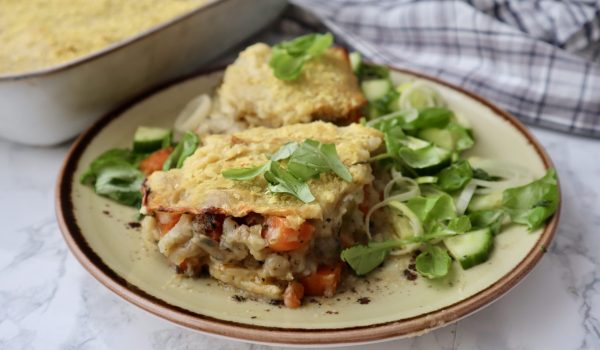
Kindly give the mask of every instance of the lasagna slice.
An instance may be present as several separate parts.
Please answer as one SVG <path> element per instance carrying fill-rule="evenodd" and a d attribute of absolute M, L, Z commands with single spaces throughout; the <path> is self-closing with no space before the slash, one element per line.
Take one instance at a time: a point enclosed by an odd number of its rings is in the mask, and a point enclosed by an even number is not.
<path fill-rule="evenodd" d="M 275 127 L 318 120 L 323 120 L 342 125 L 357 121 L 361 115 L 361 110 L 366 102 L 350 64 L 347 51 L 341 48 L 330 48 L 324 54 L 309 61 L 305 64 L 299 77 L 293 81 L 282 81 L 275 77 L 269 63 L 272 51 L 271 47 L 259 42 L 241 52 L 235 62 L 227 67 L 222 83 L 213 100 L 211 112 L 207 122 L 202 124 L 198 130 L 198 134 L 216 133 L 256 126 Z"/>
<path fill-rule="evenodd" d="M 144 186 L 144 211 L 147 215 L 143 222 L 144 232 L 158 245 L 158 249 L 174 266 L 187 275 L 196 275 L 206 267 L 211 277 L 256 296 L 284 301 L 288 307 L 300 306 L 302 294 L 333 296 L 340 278 L 341 266 L 339 258 L 342 226 L 344 234 L 352 234 L 361 228 L 358 207 L 363 201 L 365 190 L 373 181 L 369 159 L 382 143 L 380 131 L 355 124 L 341 128 L 324 121 L 275 128 L 255 128 L 229 135 L 212 135 L 205 138 L 203 145 L 185 161 L 182 168 L 155 172 L 148 178 Z M 308 204 L 288 194 L 269 192 L 266 180 L 260 176 L 248 181 L 236 181 L 225 178 L 221 173 L 228 169 L 257 166 L 265 163 L 267 157 L 289 142 L 302 142 L 308 139 L 335 144 L 339 158 L 353 176 L 349 183 L 332 173 L 325 173 L 306 182 L 316 199 Z"/>

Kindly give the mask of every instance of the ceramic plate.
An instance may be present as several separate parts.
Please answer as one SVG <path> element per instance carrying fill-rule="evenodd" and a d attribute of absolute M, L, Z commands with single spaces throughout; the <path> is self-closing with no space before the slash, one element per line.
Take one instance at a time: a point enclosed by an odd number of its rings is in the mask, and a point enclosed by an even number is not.
<path fill-rule="evenodd" d="M 421 278 L 411 281 L 402 274 L 410 262 L 408 258 L 392 259 L 366 279 L 349 278 L 334 298 L 308 298 L 302 307 L 294 310 L 260 301 L 238 298 L 235 290 L 224 287 L 211 278 L 184 279 L 177 275 L 158 252 L 144 245 L 135 224 L 136 211 L 98 196 L 77 181 L 81 173 L 93 159 L 105 150 L 116 147 L 129 147 L 135 130 L 140 125 L 172 127 L 174 119 L 187 102 L 198 94 L 211 92 L 221 82 L 222 70 L 196 76 L 169 86 L 149 96 L 145 96 L 100 120 L 77 140 L 68 155 L 58 182 L 57 195 L 57 215 L 65 240 L 76 257 L 95 278 L 124 299 L 154 314 L 184 326 L 209 333 L 253 342 L 315 345 L 361 343 L 420 334 L 453 322 L 483 307 L 503 295 L 524 277 L 540 259 L 550 242 L 557 225 L 558 212 L 543 229 L 530 233 L 521 226 L 512 226 L 496 238 L 496 246 L 489 261 L 464 272 L 455 262 L 449 277 L 433 281 Z M 451 108 L 471 123 L 478 144 L 469 154 L 498 159 L 505 159 L 528 169 L 538 178 L 552 165 L 543 149 L 528 131 L 514 118 L 483 99 L 444 82 L 405 71 L 395 70 L 392 77 L 397 80 L 413 76 L 428 80 L 439 89 Z"/>

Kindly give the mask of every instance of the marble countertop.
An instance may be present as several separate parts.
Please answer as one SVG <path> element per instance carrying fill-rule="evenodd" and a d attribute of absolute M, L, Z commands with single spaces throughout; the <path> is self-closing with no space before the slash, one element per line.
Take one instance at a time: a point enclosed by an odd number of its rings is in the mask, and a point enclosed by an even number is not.
<path fill-rule="evenodd" d="M 69 145 L 47 148 L 26 147 L 0 140 L 0 163 L 5 167 L 0 173 L 0 220 L 4 225 L 0 233 L 0 349 L 281 349 L 215 338 L 182 328 L 149 314 L 119 298 L 91 277 L 68 251 L 57 226 L 54 211 L 54 187 L 58 171 Z M 504 297 L 485 309 L 459 322 L 418 337 L 376 344 L 363 348 L 376 349 L 600 349 L 600 160 L 600 140 L 585 139 L 539 129 L 532 130 L 549 152 L 557 167 L 563 191 L 563 211 L 559 229 L 550 250 L 527 278 Z"/>

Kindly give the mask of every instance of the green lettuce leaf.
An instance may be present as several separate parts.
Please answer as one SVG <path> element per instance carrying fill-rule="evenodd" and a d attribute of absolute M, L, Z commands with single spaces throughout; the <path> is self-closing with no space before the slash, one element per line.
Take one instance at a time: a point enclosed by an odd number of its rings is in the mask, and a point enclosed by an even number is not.
<path fill-rule="evenodd" d="M 169 156 L 163 165 L 163 170 L 166 171 L 173 168 L 181 168 L 185 159 L 192 155 L 195 151 L 199 143 L 198 136 L 193 132 L 187 131 L 183 136 L 181 140 L 177 145 L 173 151 Z"/>
<path fill-rule="evenodd" d="M 534 230 L 540 227 L 545 221 L 549 217 L 557 210 L 559 197 L 556 173 L 554 169 L 549 169 L 545 176 L 524 186 L 508 189 L 503 192 L 503 197 L 502 201 L 503 207 L 510 216 L 513 222 L 527 225 L 530 231 Z"/>
<path fill-rule="evenodd" d="M 473 177 L 473 172 L 471 167 L 468 161 L 460 160 L 444 169 L 438 174 L 438 179 L 437 184 L 442 190 L 447 191 L 454 191 L 462 189 Z"/>
<path fill-rule="evenodd" d="M 456 218 L 456 209 L 452 197 L 446 194 L 440 194 L 428 197 L 418 196 L 407 201 L 406 204 L 420 220 L 426 232 L 429 232 L 432 227 L 437 223 Z"/>
<path fill-rule="evenodd" d="M 419 254 L 416 259 L 416 270 L 423 276 L 427 278 L 432 279 L 443 277 L 448 274 L 451 264 L 451 259 L 447 251 L 441 247 L 432 245 L 428 247 L 425 251 Z"/>

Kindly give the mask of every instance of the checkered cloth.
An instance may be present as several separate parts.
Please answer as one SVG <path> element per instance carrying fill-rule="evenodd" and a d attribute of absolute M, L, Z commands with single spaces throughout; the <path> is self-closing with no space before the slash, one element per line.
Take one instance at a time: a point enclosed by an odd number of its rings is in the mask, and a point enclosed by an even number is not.
<path fill-rule="evenodd" d="M 600 1 L 570 0 L 557 1 L 473 0 L 291 0 L 294 4 L 312 12 L 343 42 L 375 62 L 409 68 L 445 79 L 484 96 L 493 101 L 527 123 L 600 138 Z M 317 25 L 306 16 L 294 14 L 293 19 L 310 29 Z"/>

